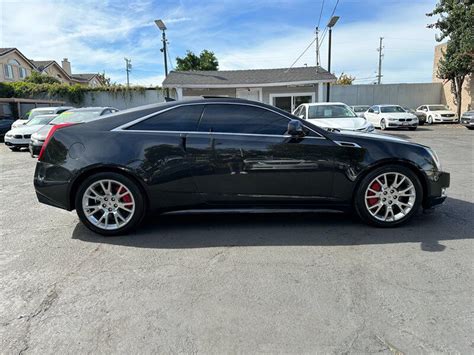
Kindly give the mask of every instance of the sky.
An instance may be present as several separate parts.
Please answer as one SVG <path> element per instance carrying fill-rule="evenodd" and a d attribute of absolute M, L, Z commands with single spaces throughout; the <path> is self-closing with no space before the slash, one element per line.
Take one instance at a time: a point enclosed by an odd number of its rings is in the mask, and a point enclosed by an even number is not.
<path fill-rule="evenodd" d="M 424 16 L 435 7 L 436 0 L 211 0 L 39 0 L 15 1 L 0 0 L 0 47 L 16 47 L 28 58 L 38 60 L 55 59 L 59 64 L 66 56 L 72 64 L 72 73 L 88 73 L 105 72 L 115 83 L 126 83 L 124 56 L 132 60 L 131 84 L 150 86 L 161 85 L 164 75 L 163 55 L 160 51 L 162 35 L 154 23 L 154 19 L 163 19 L 168 28 L 167 33 L 171 63 L 170 69 L 174 68 L 176 56 L 185 56 L 187 49 L 197 53 L 207 48 L 215 53 L 221 70 L 276 68 L 288 68 L 313 41 L 318 23 L 322 33 L 337 3 L 334 14 L 341 17 L 333 29 L 331 71 L 337 75 L 344 73 L 357 77 L 355 83 L 373 83 L 377 70 L 379 37 L 384 37 L 382 72 L 382 83 L 431 82 L 436 31 L 425 27 L 434 19 Z M 294 66 L 313 66 L 316 62 L 314 43 Z M 321 47 L 321 66 L 327 67 L 328 36 L 326 35 Z"/>

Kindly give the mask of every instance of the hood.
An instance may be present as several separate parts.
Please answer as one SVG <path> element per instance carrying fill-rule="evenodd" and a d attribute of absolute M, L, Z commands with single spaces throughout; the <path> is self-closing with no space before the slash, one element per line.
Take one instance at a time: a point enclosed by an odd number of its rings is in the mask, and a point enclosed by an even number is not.
<path fill-rule="evenodd" d="M 308 119 L 307 121 L 313 124 L 322 128 L 333 128 L 341 130 L 346 130 L 353 131 L 357 130 L 362 129 L 368 126 L 370 124 L 366 120 L 360 117 L 354 117 L 352 118 L 339 118 L 317 119 Z"/>
<path fill-rule="evenodd" d="M 385 113 L 381 113 L 379 114 L 383 117 L 399 119 L 413 119 L 417 118 L 417 116 L 413 114 L 406 112 L 389 112 Z"/>
<path fill-rule="evenodd" d="M 9 132 L 12 134 L 23 134 L 21 135 L 28 134 L 32 134 L 36 132 L 41 129 L 45 125 L 31 125 L 27 126 L 23 125 L 13 129 Z"/>
<path fill-rule="evenodd" d="M 442 110 L 438 111 L 431 111 L 432 114 L 455 114 L 455 113 L 449 110 Z"/>
<path fill-rule="evenodd" d="M 393 136 L 385 134 L 379 133 L 369 133 L 359 132 L 342 131 L 336 133 L 343 136 L 358 138 L 368 138 L 378 140 L 394 142 L 409 144 L 414 145 L 421 145 L 410 141 Z"/>
<path fill-rule="evenodd" d="M 50 131 L 53 127 L 54 126 L 49 124 L 40 128 L 35 134 L 35 139 L 44 140 L 45 140 L 48 135 Z"/>

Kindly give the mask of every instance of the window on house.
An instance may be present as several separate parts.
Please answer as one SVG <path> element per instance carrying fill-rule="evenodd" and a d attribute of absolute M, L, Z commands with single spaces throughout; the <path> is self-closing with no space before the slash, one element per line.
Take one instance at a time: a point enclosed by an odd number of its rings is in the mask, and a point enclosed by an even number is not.
<path fill-rule="evenodd" d="M 26 78 L 27 74 L 27 70 L 25 68 L 21 67 L 19 67 L 19 74 L 21 79 L 22 79 Z"/>
<path fill-rule="evenodd" d="M 292 112 L 300 105 L 304 103 L 309 103 L 313 102 L 313 96 L 310 94 L 306 95 L 302 94 L 290 94 L 284 95 L 273 96 L 271 104 L 288 112 Z"/>
<path fill-rule="evenodd" d="M 8 79 L 13 79 L 13 66 L 11 64 L 8 64 L 4 65 L 4 70 L 5 78 Z"/>

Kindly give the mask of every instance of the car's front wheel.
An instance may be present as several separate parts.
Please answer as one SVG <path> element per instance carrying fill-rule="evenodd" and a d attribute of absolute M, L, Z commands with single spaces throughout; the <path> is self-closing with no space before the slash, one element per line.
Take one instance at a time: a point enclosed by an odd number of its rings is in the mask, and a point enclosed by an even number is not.
<path fill-rule="evenodd" d="M 428 125 L 432 125 L 433 124 L 433 120 L 432 116 L 428 116 L 427 119 L 427 123 Z"/>
<path fill-rule="evenodd" d="M 381 131 L 382 130 L 386 130 L 386 124 L 385 119 L 381 119 L 380 124 Z"/>
<path fill-rule="evenodd" d="M 145 213 L 145 201 L 139 188 L 136 183 L 127 177 L 117 173 L 109 172 L 104 172 L 93 175 L 87 178 L 80 186 L 77 192 L 75 200 L 75 205 L 76 211 L 80 219 L 88 228 L 97 233 L 107 236 L 117 235 L 127 233 L 138 225 L 141 221 Z"/>
<path fill-rule="evenodd" d="M 381 227 L 395 227 L 408 221 L 416 212 L 421 205 L 422 197 L 422 186 L 417 176 L 409 169 L 403 166 L 395 165 L 388 165 L 376 169 L 365 176 L 359 185 L 354 200 L 355 208 L 357 213 L 364 222 Z"/>

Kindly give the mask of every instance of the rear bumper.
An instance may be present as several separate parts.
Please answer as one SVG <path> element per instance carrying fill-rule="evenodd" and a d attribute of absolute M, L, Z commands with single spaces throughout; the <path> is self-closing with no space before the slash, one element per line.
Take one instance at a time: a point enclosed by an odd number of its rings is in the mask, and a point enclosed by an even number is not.
<path fill-rule="evenodd" d="M 71 202 L 69 198 L 71 175 L 68 170 L 58 166 L 38 161 L 34 176 L 34 185 L 38 201 L 45 204 L 67 210 L 72 210 Z"/>
<path fill-rule="evenodd" d="M 450 186 L 450 174 L 446 172 L 439 172 L 430 180 L 428 188 L 428 196 L 425 197 L 423 204 L 423 208 L 428 209 L 440 204 L 444 202 L 447 197 L 446 193 L 446 189 Z"/>

